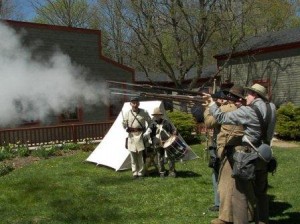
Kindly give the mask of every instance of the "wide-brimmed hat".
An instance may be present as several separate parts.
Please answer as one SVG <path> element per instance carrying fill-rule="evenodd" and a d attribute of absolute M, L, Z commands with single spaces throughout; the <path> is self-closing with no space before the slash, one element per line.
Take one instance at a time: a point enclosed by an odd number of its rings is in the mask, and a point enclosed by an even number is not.
<path fill-rule="evenodd" d="M 245 87 L 246 90 L 250 90 L 256 93 L 262 98 L 266 100 L 268 100 L 267 93 L 267 89 L 263 86 L 257 83 L 255 84 L 250 87 Z"/>
<path fill-rule="evenodd" d="M 130 98 L 130 102 L 135 101 L 139 102 L 139 97 L 135 96 L 134 96 Z"/>
<path fill-rule="evenodd" d="M 228 90 L 223 91 L 230 97 L 231 97 L 231 96 L 240 98 L 245 99 L 245 89 L 243 87 L 236 85 L 232 87 Z"/>
<path fill-rule="evenodd" d="M 152 115 L 163 115 L 163 114 L 160 109 L 159 107 L 155 108 L 154 109 Z"/>

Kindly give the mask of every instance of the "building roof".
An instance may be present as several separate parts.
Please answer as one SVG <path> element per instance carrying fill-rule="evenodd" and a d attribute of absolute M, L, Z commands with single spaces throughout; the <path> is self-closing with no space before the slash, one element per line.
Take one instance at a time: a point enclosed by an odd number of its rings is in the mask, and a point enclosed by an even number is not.
<path fill-rule="evenodd" d="M 131 73 L 134 73 L 134 69 L 130 67 L 123 64 L 121 64 L 103 55 L 102 48 L 101 30 L 90 29 L 71 27 L 56 25 L 45 24 L 28 22 L 9 20 L 1 20 L 0 18 L 0 22 L 6 23 L 8 25 L 15 28 L 35 29 L 36 30 L 48 30 L 62 32 L 76 33 L 83 34 L 96 35 L 98 38 L 97 48 L 99 55 L 99 59 L 100 59 L 114 66 Z M 38 40 L 41 37 L 37 37 Z"/>
<path fill-rule="evenodd" d="M 150 79 L 154 82 L 174 82 L 164 73 L 160 73 L 151 72 L 149 75 Z M 201 78 L 208 78 L 214 76 L 217 72 L 217 65 L 215 64 L 211 64 L 213 65 L 206 66 L 202 71 Z M 144 72 L 136 72 L 135 75 L 135 82 L 149 82 L 149 80 Z M 196 75 L 197 70 L 196 68 L 192 68 L 186 75 L 185 80 L 192 80 Z M 179 75 L 178 72 L 177 75 Z"/>
<path fill-rule="evenodd" d="M 262 53 L 287 49 L 296 48 L 294 47 L 300 48 L 300 27 L 292 29 L 287 29 L 275 32 L 271 32 L 250 37 L 237 47 L 235 51 L 233 52 L 232 57 L 247 55 L 253 53 Z M 228 54 L 232 52 L 229 48 L 221 50 L 217 55 L 213 56 L 217 59 L 225 59 Z"/>

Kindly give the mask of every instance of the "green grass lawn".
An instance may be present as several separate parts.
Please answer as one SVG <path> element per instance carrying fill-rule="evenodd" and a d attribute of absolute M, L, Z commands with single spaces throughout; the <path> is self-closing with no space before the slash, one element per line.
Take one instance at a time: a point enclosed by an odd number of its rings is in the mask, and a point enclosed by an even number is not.
<path fill-rule="evenodd" d="M 117 172 L 112 169 L 85 162 L 91 152 L 80 152 L 74 155 L 66 157 L 57 157 L 39 161 L 16 170 L 0 178 L 0 223 L 8 224 L 17 223 L 23 224 L 36 223 L 120 223 L 195 223 L 206 224 L 216 217 L 218 213 L 207 211 L 213 203 L 213 196 L 211 178 L 211 170 L 207 166 L 207 162 L 204 157 L 203 145 L 194 145 L 193 149 L 201 158 L 183 163 L 177 163 L 178 178 L 168 178 L 162 179 L 155 176 L 148 177 L 143 180 L 132 180 L 130 171 Z M 269 194 L 271 198 L 271 223 L 300 223 L 300 199 L 298 195 L 300 182 L 299 168 L 300 148 L 286 149 L 275 148 L 274 152 L 279 161 L 279 167 L 277 172 L 274 176 L 270 176 L 270 185 Z"/>

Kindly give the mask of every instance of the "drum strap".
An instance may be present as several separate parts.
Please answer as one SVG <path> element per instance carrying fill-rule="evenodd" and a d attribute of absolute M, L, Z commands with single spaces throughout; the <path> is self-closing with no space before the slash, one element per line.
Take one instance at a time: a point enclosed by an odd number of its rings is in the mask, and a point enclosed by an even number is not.
<path fill-rule="evenodd" d="M 161 140 L 162 140 L 161 137 L 161 132 L 163 132 L 167 135 L 166 136 L 170 137 L 170 135 L 163 127 L 163 123 L 159 125 L 157 125 L 157 131 L 156 136 Z"/>

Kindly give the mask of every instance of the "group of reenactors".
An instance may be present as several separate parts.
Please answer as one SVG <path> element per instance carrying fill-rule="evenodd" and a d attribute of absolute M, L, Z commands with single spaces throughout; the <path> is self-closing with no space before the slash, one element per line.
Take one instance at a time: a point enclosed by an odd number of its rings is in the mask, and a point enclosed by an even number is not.
<path fill-rule="evenodd" d="M 170 150 L 166 150 L 165 143 L 170 137 L 178 134 L 176 128 L 167 120 L 159 107 L 155 108 L 154 109 L 152 114 L 153 118 L 151 118 L 147 111 L 139 107 L 140 103 L 138 97 L 132 97 L 130 101 L 131 109 L 124 114 L 123 121 L 123 126 L 128 133 L 127 142 L 127 148 L 130 152 L 132 173 L 133 175 L 133 179 L 142 179 L 144 176 L 149 174 L 149 166 L 154 165 L 159 175 L 163 178 L 167 176 L 170 177 L 176 177 L 175 163 L 176 159 Z M 169 168 L 168 173 L 165 167 L 165 163 L 169 163 Z"/>
<path fill-rule="evenodd" d="M 238 85 L 226 90 L 221 90 L 214 94 L 209 94 L 203 93 L 204 121 L 206 127 L 214 130 L 210 149 L 215 160 L 210 164 L 213 169 L 213 181 L 215 189 L 215 204 L 213 209 L 219 212 L 218 218 L 211 221 L 212 224 L 224 224 L 229 223 L 242 224 L 251 222 L 260 223 L 268 223 L 269 217 L 269 202 L 267 194 L 268 180 L 268 162 L 271 158 L 269 152 L 270 148 L 266 147 L 259 150 L 262 143 L 269 145 L 274 134 L 276 109 L 274 104 L 269 102 L 266 88 L 259 84 L 255 84 L 250 87 L 243 88 Z M 169 161 L 169 169 L 168 176 L 176 177 L 175 164 L 175 160 L 164 147 L 164 144 L 171 136 L 178 135 L 177 131 L 164 116 L 159 108 L 154 108 L 152 120 L 147 112 L 139 107 L 139 98 L 132 98 L 130 102 L 131 109 L 124 115 L 123 126 L 128 133 L 128 149 L 130 152 L 132 172 L 134 179 L 142 178 L 145 174 L 145 147 L 146 149 L 145 139 L 151 144 L 154 154 L 157 158 L 158 172 L 161 177 L 165 177 L 167 173 L 164 166 L 166 159 Z M 257 151 L 258 157 L 255 163 L 254 178 L 247 180 L 232 175 L 236 161 L 234 154 L 238 152 L 248 153 Z"/>

